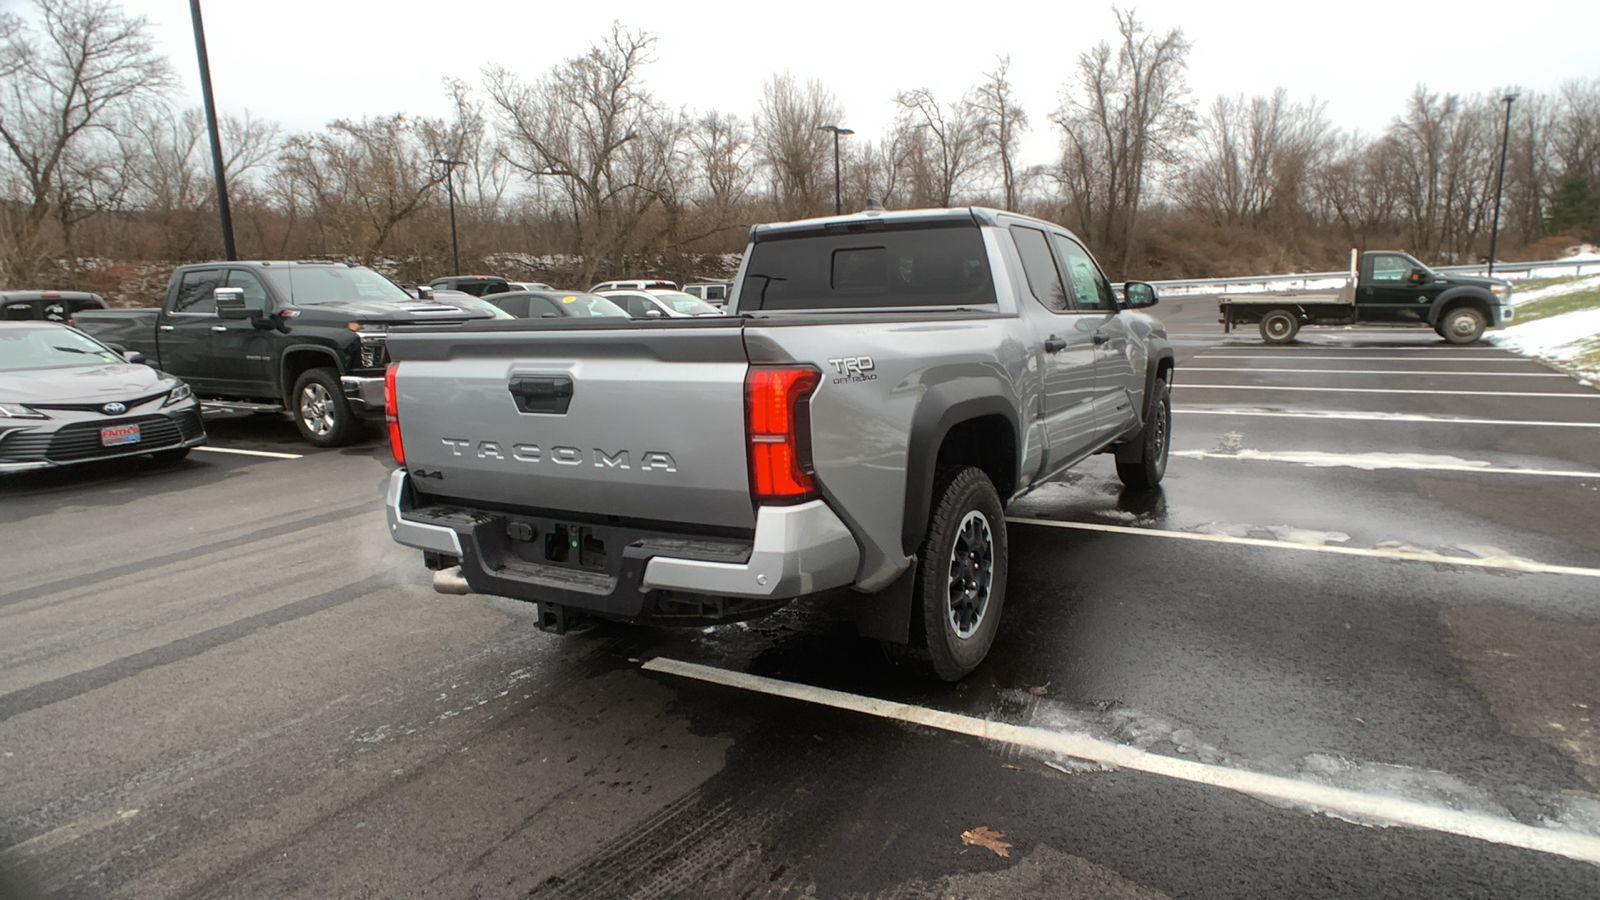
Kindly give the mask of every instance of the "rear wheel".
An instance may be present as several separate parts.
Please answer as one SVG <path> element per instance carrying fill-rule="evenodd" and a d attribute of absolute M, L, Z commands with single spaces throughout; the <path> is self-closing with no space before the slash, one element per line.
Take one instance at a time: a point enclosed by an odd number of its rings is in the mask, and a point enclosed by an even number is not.
<path fill-rule="evenodd" d="M 890 648 L 901 661 L 914 662 L 944 681 L 956 682 L 976 669 L 992 646 L 1000 621 L 1006 589 L 1008 551 L 1003 505 L 987 474 L 975 467 L 941 468 L 936 479 L 929 528 L 917 556 L 914 593 L 915 606 L 922 628 L 921 640 L 908 648 Z"/>
<path fill-rule="evenodd" d="M 1300 327 L 1299 319 L 1290 310 L 1274 309 L 1266 313 L 1262 318 L 1259 327 L 1262 338 L 1266 343 L 1279 344 L 1288 343 L 1294 339 Z"/>
<path fill-rule="evenodd" d="M 297 380 L 293 389 L 291 410 L 300 433 L 307 442 L 318 447 L 335 447 L 351 443 L 359 432 L 359 425 L 344 395 L 335 370 L 319 368 L 307 370 Z"/>
<path fill-rule="evenodd" d="M 1486 327 L 1485 317 L 1477 310 L 1470 307 L 1457 307 L 1450 310 L 1440 319 L 1436 330 L 1451 344 L 1465 344 L 1478 341 Z"/>
<path fill-rule="evenodd" d="M 1128 487 L 1137 490 L 1151 490 L 1158 487 L 1163 477 L 1168 458 L 1171 430 L 1170 405 L 1170 389 L 1166 380 L 1157 378 L 1153 383 L 1150 407 L 1144 427 L 1133 443 L 1139 447 L 1139 458 L 1125 461 L 1121 455 L 1117 458 L 1116 467 L 1119 478 Z"/>

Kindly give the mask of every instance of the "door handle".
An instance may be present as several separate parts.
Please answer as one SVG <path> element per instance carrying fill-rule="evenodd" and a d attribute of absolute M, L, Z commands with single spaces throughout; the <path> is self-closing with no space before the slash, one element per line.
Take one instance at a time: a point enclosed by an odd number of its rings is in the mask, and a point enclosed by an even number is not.
<path fill-rule="evenodd" d="M 228 331 L 228 328 L 225 326 L 218 325 L 214 326 L 211 326 L 210 331 L 218 333 L 224 333 Z"/>
<path fill-rule="evenodd" d="M 1044 350 L 1048 353 L 1056 353 L 1066 348 L 1066 342 L 1057 336 L 1052 334 L 1044 340 L 1043 345 Z"/>
<path fill-rule="evenodd" d="M 171 325 L 160 325 L 158 330 L 167 331 L 175 331 L 175 326 Z"/>
<path fill-rule="evenodd" d="M 1100 332 L 1095 332 L 1092 336 L 1092 343 L 1097 346 L 1104 344 L 1109 340 L 1109 336 Z"/>

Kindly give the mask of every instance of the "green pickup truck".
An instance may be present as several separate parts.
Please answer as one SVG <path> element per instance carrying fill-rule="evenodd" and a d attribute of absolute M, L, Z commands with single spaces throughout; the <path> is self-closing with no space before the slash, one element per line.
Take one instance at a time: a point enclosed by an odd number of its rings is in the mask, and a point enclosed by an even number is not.
<path fill-rule="evenodd" d="M 1220 320 L 1226 333 L 1241 325 L 1257 324 L 1264 342 L 1280 345 L 1292 341 L 1304 325 L 1428 326 L 1453 345 L 1476 342 L 1486 328 L 1499 328 L 1512 320 L 1511 285 L 1502 280 L 1437 273 L 1406 253 L 1390 251 L 1352 252 L 1347 282 L 1333 290 L 1226 294 L 1219 299 Z"/>

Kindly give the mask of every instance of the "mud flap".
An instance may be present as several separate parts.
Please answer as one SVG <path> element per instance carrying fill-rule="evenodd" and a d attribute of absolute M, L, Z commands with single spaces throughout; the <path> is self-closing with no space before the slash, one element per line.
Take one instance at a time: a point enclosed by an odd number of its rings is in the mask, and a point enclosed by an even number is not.
<path fill-rule="evenodd" d="M 898 579 L 882 590 L 873 593 L 851 592 L 850 604 L 858 631 L 863 637 L 900 644 L 910 644 L 913 613 L 913 598 L 917 566 L 911 565 Z"/>

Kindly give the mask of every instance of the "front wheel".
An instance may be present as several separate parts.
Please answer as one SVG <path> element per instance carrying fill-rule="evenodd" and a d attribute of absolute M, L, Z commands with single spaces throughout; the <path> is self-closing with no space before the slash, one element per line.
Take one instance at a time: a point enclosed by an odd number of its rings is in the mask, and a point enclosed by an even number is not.
<path fill-rule="evenodd" d="M 1116 467 L 1119 478 L 1127 487 L 1137 490 L 1154 490 L 1163 478 L 1168 459 L 1171 431 L 1170 387 L 1165 379 L 1156 379 L 1153 384 L 1148 417 L 1139 435 L 1131 443 L 1139 448 L 1137 459 L 1119 452 L 1116 461 Z"/>
<path fill-rule="evenodd" d="M 1262 338 L 1266 343 L 1283 344 L 1292 341 L 1298 332 L 1300 325 L 1299 319 L 1290 310 L 1274 309 L 1265 314 L 1260 321 L 1259 327 Z"/>
<path fill-rule="evenodd" d="M 1447 312 L 1440 321 L 1436 330 L 1451 344 L 1466 344 L 1478 341 L 1486 327 L 1485 317 L 1478 311 L 1470 307 L 1457 307 Z"/>
<path fill-rule="evenodd" d="M 997 634 L 1006 590 L 1008 555 L 1007 535 L 1002 503 L 989 477 L 977 467 L 940 468 L 934 487 L 933 508 L 928 531 L 917 555 L 914 595 L 922 626 L 922 639 L 913 651 L 939 679 L 954 683 L 972 672 L 985 658 Z"/>
<path fill-rule="evenodd" d="M 318 447 L 336 447 L 351 443 L 358 432 L 358 424 L 333 370 L 320 368 L 307 370 L 296 380 L 292 393 L 292 413 L 301 435 L 308 443 Z"/>

